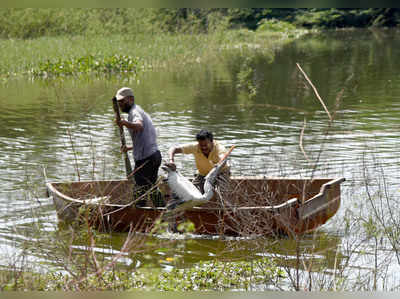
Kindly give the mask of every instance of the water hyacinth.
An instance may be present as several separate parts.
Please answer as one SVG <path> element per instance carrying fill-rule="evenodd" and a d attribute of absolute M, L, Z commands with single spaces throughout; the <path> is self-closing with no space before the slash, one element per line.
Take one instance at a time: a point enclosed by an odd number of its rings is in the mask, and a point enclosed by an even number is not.
<path fill-rule="evenodd" d="M 39 77 L 43 78 L 65 76 L 77 76 L 85 74 L 97 75 L 108 74 L 128 73 L 132 76 L 136 76 L 140 67 L 140 59 L 137 57 L 133 57 L 125 55 L 116 55 L 118 54 L 104 57 L 97 57 L 93 55 L 89 55 L 68 60 L 63 60 L 59 59 L 56 61 L 52 61 L 48 60 L 44 62 L 41 62 L 37 68 L 33 68 L 30 72 L 34 77 Z"/>
<path fill-rule="evenodd" d="M 158 275 L 157 279 L 153 278 L 153 282 L 148 287 L 158 291 L 222 291 L 233 290 L 248 291 L 256 288 L 259 290 L 266 290 L 273 289 L 273 284 L 285 277 L 285 273 L 269 258 L 263 258 L 253 261 L 223 262 L 215 260 L 213 261 L 200 262 L 192 267 L 184 269 L 179 269 L 175 268 L 168 272 L 163 272 Z"/>

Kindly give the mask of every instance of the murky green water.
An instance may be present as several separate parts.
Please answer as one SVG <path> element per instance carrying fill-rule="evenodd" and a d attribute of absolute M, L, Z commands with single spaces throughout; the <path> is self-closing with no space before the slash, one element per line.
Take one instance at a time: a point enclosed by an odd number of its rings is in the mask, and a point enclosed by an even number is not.
<path fill-rule="evenodd" d="M 0 85 L 0 179 L 1 183 L 0 204 L 0 264 L 6 267 L 23 252 L 27 252 L 28 261 L 40 262 L 41 267 L 57 264 L 52 247 L 43 241 L 58 230 L 56 214 L 51 200 L 45 196 L 43 169 L 49 180 L 106 179 L 122 178 L 124 174 L 123 160 L 119 152 L 119 135 L 113 123 L 113 112 L 110 100 L 120 86 L 134 87 L 137 102 L 151 115 L 157 129 L 159 145 L 165 159 L 169 146 L 192 141 L 200 128 L 209 128 L 225 146 L 237 145 L 231 159 L 233 175 L 257 175 L 295 177 L 344 177 L 348 180 L 342 185 L 342 206 L 338 214 L 324 226 L 324 231 L 331 239 L 329 249 L 323 251 L 322 259 L 333 252 L 340 245 L 343 232 L 343 215 L 346 208 L 352 208 L 353 203 L 363 198 L 364 168 L 371 167 L 369 177 L 380 177 L 383 170 L 388 182 L 388 192 L 399 193 L 400 165 L 400 140 L 398 134 L 400 123 L 400 38 L 396 31 L 339 31 L 315 36 L 308 36 L 288 45 L 276 54 L 272 62 L 266 57 L 257 57 L 251 81 L 258 93 L 253 97 L 237 88 L 237 62 L 234 55 L 228 60 L 221 60 L 221 64 L 188 66 L 186 70 L 161 69 L 143 74 L 138 82 L 123 78 L 42 81 L 10 81 Z M 138 260 L 127 256 L 127 265 L 171 267 L 209 258 L 219 254 L 234 254 L 233 241 L 200 240 L 187 236 L 185 240 L 162 241 L 172 259 L 167 261 L 165 251 L 142 254 Z M 297 69 L 296 63 L 300 64 L 315 85 L 335 120 L 327 135 L 329 120 L 321 105 Z M 177 165 L 185 175 L 190 176 L 195 172 L 192 157 L 177 156 Z M 116 236 L 98 247 L 108 257 L 111 249 L 118 250 L 121 236 Z M 316 169 L 306 160 L 299 146 L 300 134 L 306 120 L 303 142 L 304 149 L 312 161 L 318 161 Z M 253 255 L 269 255 L 268 246 L 250 246 Z M 345 89 L 335 114 L 336 98 L 343 87 Z M 40 235 L 36 234 L 38 222 L 40 226 Z M 305 247 L 310 246 L 311 239 L 304 243 Z M 378 161 L 381 168 L 372 167 Z"/>

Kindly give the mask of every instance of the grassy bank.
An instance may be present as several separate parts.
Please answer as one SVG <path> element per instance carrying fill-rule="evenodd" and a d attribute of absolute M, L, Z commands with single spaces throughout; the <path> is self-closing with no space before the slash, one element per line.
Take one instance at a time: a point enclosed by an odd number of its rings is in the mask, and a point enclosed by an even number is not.
<path fill-rule="evenodd" d="M 135 61 L 136 71 L 147 69 L 171 66 L 176 67 L 205 63 L 211 63 L 228 52 L 237 51 L 250 51 L 254 53 L 265 52 L 272 54 L 286 43 L 308 31 L 284 27 L 278 31 L 263 27 L 259 31 L 239 30 L 218 31 L 208 34 L 155 34 L 111 35 L 107 36 L 95 35 L 57 36 L 53 37 L 49 36 L 26 40 L 22 39 L 4 39 L 0 45 L 0 77 L 5 78 L 26 75 L 31 76 L 41 72 L 44 67 L 50 72 L 68 74 L 65 65 L 74 65 L 80 60 L 92 57 L 100 63 L 108 62 L 115 65 L 110 66 L 122 65 L 115 68 L 118 72 L 132 72 L 132 65 L 121 64 L 121 59 L 112 60 L 112 57 L 125 57 Z"/>
<path fill-rule="evenodd" d="M 126 67 L 126 60 L 135 60 L 135 71 L 156 67 L 191 65 L 201 63 L 212 63 L 213 59 L 220 59 L 221 52 L 228 49 L 241 49 L 247 45 L 254 49 L 272 52 L 287 42 L 307 32 L 283 21 L 271 20 L 264 20 L 251 30 L 237 23 L 237 19 L 253 13 L 253 10 L 229 10 L 133 9 L 0 9 L 0 78 L 16 77 L 24 74 L 33 75 L 53 74 L 69 75 L 79 73 L 89 73 L 100 64 L 106 65 L 115 72 L 132 73 L 133 64 Z M 80 64 L 83 60 L 93 59 L 94 64 Z M 98 67 L 94 72 L 101 73 Z"/>
<path fill-rule="evenodd" d="M 252 75 L 252 64 L 258 64 L 257 57 L 261 53 L 261 58 L 267 60 L 274 56 L 276 50 L 297 37 L 310 32 L 290 18 L 296 11 L 260 11 L 248 9 L 199 11 L 193 10 L 115 9 L 1 9 L 0 14 L 0 81 L 26 74 L 31 78 L 43 77 L 50 73 L 66 75 L 77 72 L 103 74 L 96 66 L 80 65 L 79 62 L 92 57 L 94 61 L 106 66 L 104 73 L 108 74 L 108 68 L 113 72 L 136 76 L 141 70 L 156 67 L 174 67 L 213 64 L 221 59 L 231 59 L 233 51 L 236 58 L 241 55 L 242 64 L 238 68 L 239 86 L 244 86 L 251 94 L 255 88 L 254 83 L 248 82 Z M 328 15 L 334 17 L 337 22 L 348 15 L 356 14 L 355 10 L 324 10 L 304 10 L 302 16 L 315 16 L 315 22 L 326 21 Z M 366 12 L 359 11 L 357 15 L 368 17 L 368 13 L 378 18 L 379 10 L 370 9 Z M 245 19 L 257 25 L 251 26 L 238 21 Z M 301 19 L 300 10 L 296 12 L 296 21 Z M 126 60 L 136 61 L 126 68 Z M 371 56 L 374 50 L 371 46 Z"/>

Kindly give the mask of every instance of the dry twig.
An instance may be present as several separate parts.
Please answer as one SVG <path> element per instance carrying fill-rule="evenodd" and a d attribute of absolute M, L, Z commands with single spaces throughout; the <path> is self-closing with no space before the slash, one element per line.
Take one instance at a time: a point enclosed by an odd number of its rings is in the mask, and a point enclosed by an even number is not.
<path fill-rule="evenodd" d="M 314 92 L 321 103 L 323 107 L 328 115 L 329 118 L 332 123 L 333 119 L 324 102 L 320 96 L 317 90 L 311 81 L 303 70 L 299 64 L 300 63 L 296 63 L 297 66 L 303 75 L 314 91 Z"/>

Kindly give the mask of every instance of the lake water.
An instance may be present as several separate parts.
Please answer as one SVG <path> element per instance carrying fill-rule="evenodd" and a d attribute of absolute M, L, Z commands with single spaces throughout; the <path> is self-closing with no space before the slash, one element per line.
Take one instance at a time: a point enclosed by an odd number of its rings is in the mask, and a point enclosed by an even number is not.
<path fill-rule="evenodd" d="M 398 197 L 400 173 L 400 75 L 400 37 L 396 30 L 377 31 L 357 30 L 353 31 L 339 31 L 304 37 L 285 46 L 271 58 L 258 55 L 256 59 L 249 58 L 252 65 L 251 85 L 255 86 L 256 94 L 251 97 L 247 91 L 238 89 L 238 66 L 236 61 L 223 60 L 218 64 L 201 64 L 189 66 L 184 70 L 160 69 L 142 74 L 139 81 L 121 78 L 39 81 L 11 80 L 0 85 L 0 234 L 0 265 L 7 268 L 14 263 L 22 262 L 40 269 L 57 266 L 59 262 L 53 253 L 51 237 L 60 232 L 52 200 L 46 197 L 44 169 L 48 180 L 111 179 L 124 178 L 124 165 L 119 149 L 119 134 L 113 123 L 114 114 L 110 100 L 121 85 L 134 88 L 137 103 L 150 114 L 157 129 L 159 146 L 164 159 L 170 146 L 193 141 L 196 133 L 203 127 L 213 131 L 216 139 L 226 146 L 237 145 L 230 158 L 233 175 L 259 175 L 285 177 L 346 177 L 346 182 L 342 184 L 342 205 L 338 213 L 323 228 L 321 234 L 328 236 L 327 244 L 321 245 L 322 259 L 341 250 L 345 241 L 343 220 L 346 211 L 358 212 L 367 197 L 365 181 L 375 190 L 384 177 L 388 193 Z M 250 241 L 236 240 L 203 240 L 187 235 L 184 240 L 179 237 L 154 240 L 163 244 L 159 246 L 167 249 L 127 258 L 127 265 L 170 268 L 209 259 L 222 253 L 235 254 L 235 245 L 250 242 L 241 248 L 257 256 L 272 254 L 265 245 L 255 249 Z M 333 124 L 329 127 L 329 117 L 296 66 L 296 62 L 300 64 L 316 87 L 331 114 L 335 116 Z M 106 258 L 121 246 L 125 235 L 116 235 L 97 246 Z M 195 173 L 193 157 L 189 156 L 176 156 L 177 164 L 183 174 L 190 176 Z M 304 126 L 303 147 L 311 162 L 307 161 L 300 147 L 300 136 Z M 310 236 L 303 243 L 304 247 L 315 246 Z M 354 266 L 358 267 L 369 261 L 358 260 Z M 364 207 L 363 214 L 368 214 L 368 208 Z M 174 259 L 166 260 L 166 253 Z"/>

